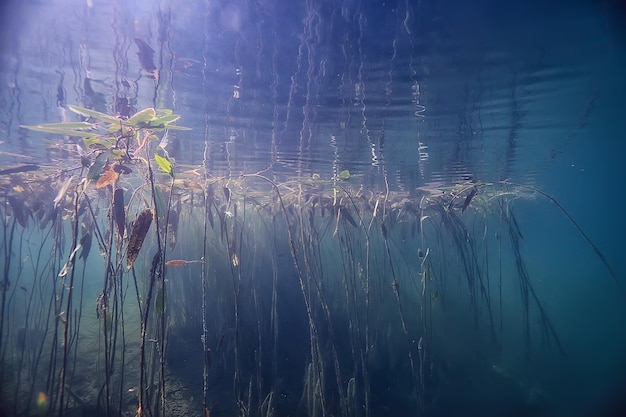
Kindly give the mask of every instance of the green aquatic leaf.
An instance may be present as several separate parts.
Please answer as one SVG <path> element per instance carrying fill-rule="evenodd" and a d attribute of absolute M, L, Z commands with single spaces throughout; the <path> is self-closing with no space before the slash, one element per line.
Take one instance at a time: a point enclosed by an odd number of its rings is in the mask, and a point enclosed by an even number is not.
<path fill-rule="evenodd" d="M 116 142 L 115 138 L 108 137 L 104 136 L 93 136 L 86 138 L 84 138 L 83 143 L 86 149 L 94 150 L 103 149 L 109 149 L 115 146 Z"/>
<path fill-rule="evenodd" d="M 110 124 L 107 129 L 107 132 L 115 135 L 121 137 L 127 138 L 131 138 L 135 139 L 138 131 L 135 127 L 122 124 Z"/>
<path fill-rule="evenodd" d="M 81 130 L 86 129 L 86 130 L 94 128 L 95 126 L 94 124 L 86 122 L 60 122 L 56 123 L 53 123 L 36 125 L 39 127 L 44 127 L 52 129 L 70 129 L 75 130 L 73 129 Z"/>
<path fill-rule="evenodd" d="M 88 179 L 92 181 L 97 181 L 101 174 L 110 152 L 106 151 L 107 152 L 103 152 L 95 158 L 95 160 L 89 169 L 87 176 Z"/>
<path fill-rule="evenodd" d="M 160 117 L 166 116 L 173 115 L 173 111 L 172 109 L 162 108 L 161 109 L 157 109 L 157 116 Z"/>
<path fill-rule="evenodd" d="M 172 177 L 174 177 L 172 164 L 171 163 L 167 158 L 161 156 L 157 153 L 156 152 L 154 156 L 156 162 L 163 171 Z"/>
<path fill-rule="evenodd" d="M 68 105 L 68 108 L 75 113 L 85 117 L 90 117 L 102 121 L 114 124 L 118 127 L 122 120 L 114 116 L 113 116 L 93 110 L 77 106 L 72 105 Z"/>
<path fill-rule="evenodd" d="M 161 128 L 166 127 L 167 124 L 172 123 L 180 119 L 180 115 L 166 115 L 166 116 L 155 118 L 157 119 L 151 120 L 148 124 L 152 127 L 156 127 Z"/>
<path fill-rule="evenodd" d="M 349 170 L 342 170 L 338 175 L 338 179 L 342 180 L 346 180 L 350 178 L 351 176 Z"/>
<path fill-rule="evenodd" d="M 192 129 L 187 127 L 174 125 L 167 124 L 167 125 L 163 127 L 169 130 L 192 130 Z"/>
<path fill-rule="evenodd" d="M 122 149 L 112 149 L 110 158 L 113 160 L 117 160 L 120 161 L 125 159 L 127 155 L 126 151 Z"/>
<path fill-rule="evenodd" d="M 174 114 L 172 110 L 168 109 L 157 109 L 155 115 L 150 119 L 139 123 L 137 127 L 143 128 L 156 129 L 164 129 L 187 130 L 191 130 L 190 128 L 179 126 L 171 125 L 182 117 L 180 115 Z"/>
<path fill-rule="evenodd" d="M 156 113 L 154 108 L 147 108 L 140 111 L 125 121 L 123 122 L 128 125 L 140 128 L 141 127 L 145 127 L 146 124 L 150 122 L 156 118 Z"/>
<path fill-rule="evenodd" d="M 91 129 L 94 127 L 92 124 L 84 122 L 75 122 L 71 123 L 57 123 L 34 125 L 19 125 L 23 128 L 40 132 L 86 138 L 95 136 L 98 134 L 93 131 L 81 130 L 84 129 Z"/>

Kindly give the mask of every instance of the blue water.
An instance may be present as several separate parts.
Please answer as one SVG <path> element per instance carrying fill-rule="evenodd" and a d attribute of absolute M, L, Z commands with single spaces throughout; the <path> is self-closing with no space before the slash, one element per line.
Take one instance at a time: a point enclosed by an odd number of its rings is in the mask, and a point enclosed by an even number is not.
<path fill-rule="evenodd" d="M 212 416 L 626 416 L 626 275 L 623 171 L 626 81 L 626 6 L 619 0 L 534 1 L 511 3 L 488 1 L 175 1 L 32 0 L 4 2 L 0 7 L 0 173 L 2 204 L 2 324 L 0 328 L 0 415 L 183 415 L 211 410 Z M 122 175 L 115 187 L 124 188 L 127 235 L 118 242 L 111 209 L 112 187 L 97 191 L 91 177 L 83 194 L 72 192 L 88 174 L 79 168 L 86 145 L 79 138 L 32 131 L 22 126 L 79 120 L 70 104 L 125 118 L 145 108 L 171 108 L 190 131 L 169 130 L 167 149 L 177 179 L 169 208 L 180 216 L 176 245 L 167 244 L 165 260 L 205 261 L 165 269 L 154 286 L 148 322 L 144 388 L 139 383 L 140 322 L 150 293 L 151 261 L 165 235 L 169 179 L 153 164 L 158 196 L 153 196 L 144 159 L 123 160 L 134 172 Z M 71 318 L 63 317 L 71 286 L 58 275 L 72 251 L 73 225 L 95 236 L 90 256 L 75 262 Z M 153 225 L 133 270 L 126 268 L 125 252 L 134 221 L 145 208 L 159 211 L 161 231 Z M 106 332 L 103 310 L 98 317 L 93 309 L 102 293 L 121 303 L 109 311 L 116 333 Z M 50 209 L 62 183 L 74 174 L 57 210 Z M 153 154 L 164 132 L 158 130 L 145 155 Z M 88 170 L 101 150 L 94 150 L 83 163 Z M 71 206 L 75 194 L 82 208 L 78 217 Z M 145 392 L 144 410 L 137 412 L 139 392 Z M 115 280 L 106 271 L 108 246 Z M 19 169 L 35 163 L 37 171 Z"/>

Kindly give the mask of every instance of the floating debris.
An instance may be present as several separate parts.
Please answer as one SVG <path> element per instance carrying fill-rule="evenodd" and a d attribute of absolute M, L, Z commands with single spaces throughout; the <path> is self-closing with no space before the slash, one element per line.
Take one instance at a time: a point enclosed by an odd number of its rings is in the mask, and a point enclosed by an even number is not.
<path fill-rule="evenodd" d="M 152 210 L 146 209 L 141 212 L 134 224 L 133 228 L 131 232 L 127 249 L 127 268 L 131 269 L 140 251 L 148 231 L 152 222 L 153 216 Z"/>
<path fill-rule="evenodd" d="M 202 259 L 198 260 L 171 260 L 166 262 L 164 266 L 185 266 L 189 264 L 196 263 L 202 263 L 205 261 Z"/>

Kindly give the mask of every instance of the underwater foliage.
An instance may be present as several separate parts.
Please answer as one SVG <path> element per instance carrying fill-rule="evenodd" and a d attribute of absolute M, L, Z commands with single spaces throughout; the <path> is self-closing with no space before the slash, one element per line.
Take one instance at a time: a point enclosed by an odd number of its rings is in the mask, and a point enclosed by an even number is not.
<path fill-rule="evenodd" d="M 527 399 L 531 392 L 496 364 L 510 350 L 522 350 L 530 358 L 537 346 L 552 347 L 558 356 L 568 354 L 524 257 L 524 229 L 516 217 L 515 202 L 545 197 L 575 226 L 621 290 L 621 283 L 596 245 L 554 198 L 534 188 L 505 181 L 491 183 L 472 181 L 426 187 L 409 192 L 369 189 L 346 169 L 325 179 L 318 175 L 283 179 L 256 173 L 211 178 L 205 166 L 178 168 L 166 150 L 169 130 L 181 129 L 172 111 L 147 108 L 125 119 L 69 105 L 83 121 L 24 126 L 34 130 L 79 139 L 75 168 L 60 172 L 55 166 L 17 166 L 0 172 L 0 186 L 7 203 L 2 208 L 4 243 L 4 287 L 1 314 L 26 311 L 24 324 L 14 325 L 0 317 L 0 342 L 11 336 L 18 348 L 2 345 L 3 381 L 16 380 L 11 410 L 18 416 L 38 411 L 30 399 L 45 392 L 45 409 L 58 416 L 96 407 L 102 415 L 164 416 L 177 414 L 183 405 L 196 413 L 248 416 L 316 416 L 441 415 L 441 399 L 451 398 L 460 389 L 449 380 L 468 381 L 461 389 L 471 397 L 475 376 L 511 385 L 516 397 Z M 518 313 L 512 314 L 503 303 L 502 290 L 517 294 Z M 29 248 L 17 243 L 16 234 L 39 238 L 40 248 Z M 97 296 L 86 295 L 85 281 L 102 279 Z M 80 375 L 92 371 L 92 363 L 97 363 L 95 388 Z M 449 365 L 459 361 L 471 363 L 465 372 Z M 149 67 L 150 51 L 138 41 L 146 62 Z M 502 257 L 511 258 L 510 266 L 502 268 Z M 28 269 L 34 278 L 23 278 L 21 270 Z M 155 163 L 166 176 L 152 171 Z M 183 396 L 185 390 L 199 394 Z"/>

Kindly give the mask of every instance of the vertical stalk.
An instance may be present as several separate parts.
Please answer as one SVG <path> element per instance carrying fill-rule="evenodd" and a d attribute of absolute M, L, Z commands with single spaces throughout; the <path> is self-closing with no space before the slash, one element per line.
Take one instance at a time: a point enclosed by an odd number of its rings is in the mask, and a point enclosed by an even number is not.
<path fill-rule="evenodd" d="M 69 272 L 70 275 L 67 302 L 65 313 L 65 320 L 61 320 L 64 326 L 63 331 L 63 356 L 61 369 L 59 405 L 59 417 L 63 417 L 64 405 L 65 385 L 69 346 L 69 329 L 71 322 L 71 311 L 73 290 L 74 278 L 75 274 L 74 261 L 77 251 L 79 223 L 78 204 L 80 194 L 79 189 L 81 182 L 79 182 L 76 187 L 74 195 L 72 235 L 72 251 L 68 260 Z"/>
<path fill-rule="evenodd" d="M 207 241 L 208 231 L 207 218 L 209 207 L 209 202 L 208 187 L 206 183 L 203 189 L 204 193 L 204 199 L 205 207 L 203 225 L 203 252 L 204 261 L 201 265 L 201 279 L 202 301 L 202 335 L 201 339 L 203 347 L 203 403 L 204 417 L 210 417 L 210 413 L 207 402 L 208 386 L 208 371 L 210 351 L 208 347 L 208 335 L 206 315 L 207 294 L 206 287 L 206 271 L 208 258 L 207 253 Z M 206 148 L 205 150 L 205 158 L 206 156 Z"/>
<path fill-rule="evenodd" d="M 10 285 L 9 280 L 9 276 L 12 256 L 11 255 L 11 251 L 15 227 L 16 227 L 16 220 L 14 217 L 9 236 L 6 240 L 8 220 L 7 219 L 6 208 L 8 204 L 5 200 L 5 215 L 3 219 L 3 232 L 5 238 L 4 251 L 4 265 L 3 274 L 0 291 L 1 291 L 0 312 L 0 351 L 2 355 L 1 359 L 4 360 L 4 350 L 5 346 L 3 345 L 4 327 L 4 320 L 6 304 L 6 294 Z M 4 374 L 4 370 L 0 370 L 0 386 L 3 386 Z"/>

